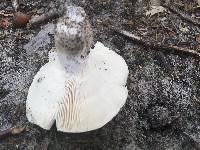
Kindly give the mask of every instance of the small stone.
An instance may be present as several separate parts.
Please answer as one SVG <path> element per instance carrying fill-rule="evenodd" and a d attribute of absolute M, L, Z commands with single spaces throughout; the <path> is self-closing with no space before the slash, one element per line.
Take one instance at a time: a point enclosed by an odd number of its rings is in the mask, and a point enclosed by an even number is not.
<path fill-rule="evenodd" d="M 30 17 L 27 15 L 21 12 L 16 12 L 13 17 L 13 26 L 16 28 L 25 27 L 29 21 Z"/>

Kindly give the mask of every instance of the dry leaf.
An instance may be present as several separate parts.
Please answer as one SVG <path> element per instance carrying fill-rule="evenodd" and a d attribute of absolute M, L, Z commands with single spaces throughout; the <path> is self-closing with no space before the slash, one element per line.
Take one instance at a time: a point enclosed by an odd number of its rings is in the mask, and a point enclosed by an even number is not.
<path fill-rule="evenodd" d="M 130 27 L 134 27 L 136 23 L 134 22 L 136 21 L 130 20 L 127 22 L 127 25 Z"/>
<path fill-rule="evenodd" d="M 16 134 L 18 134 L 24 131 L 25 130 L 25 126 L 19 127 L 16 126 L 11 129 L 11 133 L 15 135 Z"/>
<path fill-rule="evenodd" d="M 8 29 L 9 24 L 10 24 L 7 18 L 2 18 L 0 21 L 0 28 L 6 29 L 7 27 Z"/>
<path fill-rule="evenodd" d="M 200 42 L 200 34 L 199 34 L 197 35 L 196 35 L 195 39 L 199 44 Z"/>
<path fill-rule="evenodd" d="M 197 0 L 198 6 L 200 6 L 200 0 Z"/>
<path fill-rule="evenodd" d="M 151 6 L 151 9 L 147 11 L 146 12 L 146 16 L 150 16 L 150 17 L 156 14 L 166 12 L 166 9 L 164 7 L 160 6 Z"/>
<path fill-rule="evenodd" d="M 177 34 L 173 31 L 169 31 L 168 34 L 171 36 L 175 36 Z"/>

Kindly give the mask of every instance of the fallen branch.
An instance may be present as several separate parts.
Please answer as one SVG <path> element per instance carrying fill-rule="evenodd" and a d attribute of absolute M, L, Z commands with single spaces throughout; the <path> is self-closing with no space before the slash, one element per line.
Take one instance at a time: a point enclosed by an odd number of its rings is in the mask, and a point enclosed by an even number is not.
<path fill-rule="evenodd" d="M 5 130 L 0 131 L 0 139 L 1 139 L 8 136 L 9 135 L 15 135 L 20 133 L 24 131 L 25 127 L 26 126 L 21 127 L 16 126 L 9 128 Z"/>
<path fill-rule="evenodd" d="M 65 7 L 66 4 L 70 4 L 71 0 L 61 0 L 57 1 L 59 8 L 57 8 L 53 9 L 48 12 L 36 17 L 37 16 L 32 17 L 29 21 L 28 27 L 34 27 L 38 25 L 46 22 L 46 23 L 51 20 L 55 19 L 63 15 L 65 11 L 66 8 Z"/>
<path fill-rule="evenodd" d="M 131 33 L 127 31 L 121 30 L 111 27 L 112 30 L 126 37 L 143 45 L 146 47 L 149 47 L 153 49 L 160 49 L 168 51 L 176 51 L 185 53 L 196 56 L 200 57 L 200 53 L 199 53 L 194 50 L 178 47 L 179 46 L 166 45 L 158 43 L 154 43 L 147 41 L 141 37 L 138 36 Z"/>
<path fill-rule="evenodd" d="M 41 15 L 42 16 L 32 17 L 30 20 L 28 26 L 31 27 L 36 26 L 40 24 L 48 21 L 59 17 L 61 14 L 61 13 L 55 10 L 51 10 L 53 11 L 50 11 L 46 13 Z"/>
<path fill-rule="evenodd" d="M 166 4 L 161 4 L 162 6 L 166 8 L 170 11 L 176 14 L 181 18 L 184 20 L 185 20 L 195 25 L 200 26 L 200 21 L 197 19 L 193 18 L 188 14 L 187 14 L 184 12 L 176 8 L 175 6 Z"/>

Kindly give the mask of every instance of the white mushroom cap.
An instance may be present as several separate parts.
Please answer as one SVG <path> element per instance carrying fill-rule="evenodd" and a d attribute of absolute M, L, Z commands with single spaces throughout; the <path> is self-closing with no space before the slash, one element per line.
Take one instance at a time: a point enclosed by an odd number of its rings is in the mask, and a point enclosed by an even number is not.
<path fill-rule="evenodd" d="M 78 73 L 68 73 L 63 67 L 58 60 L 60 58 L 55 58 L 41 68 L 34 78 L 29 90 L 26 105 L 26 112 L 29 121 L 45 129 L 49 130 L 55 121 L 56 121 L 57 130 L 65 132 L 83 132 L 97 129 L 103 126 L 113 118 L 118 113 L 120 109 L 125 103 L 128 93 L 126 86 L 125 87 L 128 74 L 128 68 L 123 58 L 113 51 L 106 48 L 103 44 L 98 42 L 90 53 L 86 63 Z M 56 57 L 55 55 L 51 55 L 52 57 Z M 70 71 L 73 68 L 69 68 Z"/>

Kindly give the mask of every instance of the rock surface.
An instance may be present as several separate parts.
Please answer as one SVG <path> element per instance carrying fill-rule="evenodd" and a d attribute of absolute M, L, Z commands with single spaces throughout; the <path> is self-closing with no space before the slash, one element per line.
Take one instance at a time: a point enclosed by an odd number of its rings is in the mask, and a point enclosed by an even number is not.
<path fill-rule="evenodd" d="M 100 41 L 124 57 L 129 67 L 130 71 L 128 82 L 129 95 L 126 104 L 114 119 L 101 129 L 90 132 L 79 134 L 72 134 L 57 132 L 54 126 L 49 132 L 27 122 L 25 114 L 25 102 L 28 89 L 32 81 L 33 77 L 41 66 L 47 62 L 47 53 L 53 46 L 53 22 L 34 29 L 23 28 L 14 30 L 11 28 L 4 30 L 0 29 L 0 129 L 4 129 L 14 125 L 24 124 L 28 125 L 26 131 L 16 136 L 11 136 L 5 139 L 0 139 L 0 149 L 24 149 L 29 150 L 36 149 L 44 149 L 55 150 L 59 149 L 74 150 L 149 150 L 168 150 L 172 149 L 179 150 L 194 150 L 200 148 L 200 64 L 199 59 L 188 55 L 172 52 L 159 51 L 154 49 L 150 49 L 134 42 L 110 30 L 107 25 L 113 25 L 128 30 L 135 31 L 134 20 L 141 20 L 148 28 L 149 39 L 154 40 L 154 27 L 150 28 L 148 22 L 149 20 L 143 16 L 138 16 L 140 10 L 133 11 L 134 5 L 139 6 L 140 4 L 134 2 L 126 1 L 126 3 L 119 0 L 114 1 L 106 0 L 105 1 L 99 0 L 94 1 L 86 0 L 73 0 L 78 5 L 84 7 L 89 17 L 94 29 L 95 41 Z M 177 30 L 177 35 L 171 39 L 167 39 L 165 43 L 177 43 L 177 40 L 189 41 L 194 44 L 192 36 L 200 32 L 200 28 L 184 23 L 188 29 L 187 33 L 181 32 L 179 24 L 183 24 L 182 20 L 177 16 L 169 13 L 164 16 L 166 25 L 172 20 L 176 21 L 174 26 Z M 28 0 L 23 0 L 24 9 L 28 11 L 33 10 L 39 13 L 45 12 L 56 4 L 56 1 L 47 2 L 43 0 L 38 0 L 34 1 Z M 1 1 L 0 6 L 1 10 L 11 10 L 11 3 L 8 1 Z M 152 22 L 151 26 L 157 25 L 157 20 Z"/>

